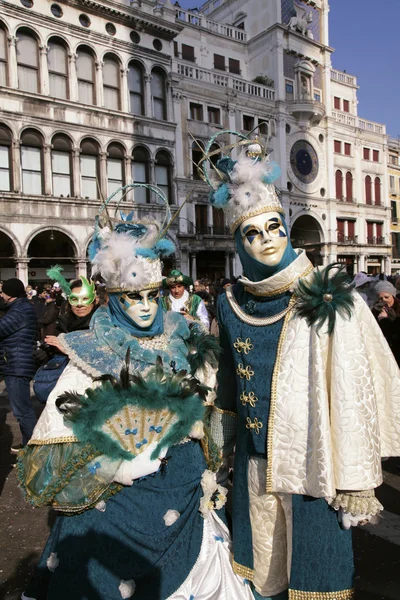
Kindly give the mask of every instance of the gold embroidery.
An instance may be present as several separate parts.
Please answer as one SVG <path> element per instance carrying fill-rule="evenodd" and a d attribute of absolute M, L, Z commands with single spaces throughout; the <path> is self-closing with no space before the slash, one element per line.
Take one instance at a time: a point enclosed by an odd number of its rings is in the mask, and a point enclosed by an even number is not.
<path fill-rule="evenodd" d="M 251 343 L 251 339 L 249 338 L 248 338 L 244 341 L 243 342 L 241 338 L 237 338 L 236 342 L 233 345 L 237 352 L 240 353 L 243 351 L 246 355 L 252 350 L 254 349 L 254 345 Z"/>
<path fill-rule="evenodd" d="M 282 351 L 287 332 L 289 321 L 291 314 L 289 311 L 286 316 L 282 326 L 277 348 L 276 359 L 272 377 L 271 388 L 270 411 L 268 423 L 267 446 L 267 460 L 266 483 L 266 493 L 272 493 L 272 464 L 273 442 L 274 424 L 277 393 L 277 381 L 281 363 Z M 289 302 L 289 306 L 295 302 L 293 295 Z"/>
<path fill-rule="evenodd" d="M 254 575 L 254 570 L 244 566 L 238 563 L 233 559 L 232 562 L 233 571 L 241 577 L 250 581 L 253 581 Z"/>
<path fill-rule="evenodd" d="M 215 411 L 220 414 L 224 414 L 224 413 L 232 416 L 237 417 L 237 413 L 236 413 L 232 411 L 222 409 L 214 405 L 212 405 L 212 410 Z"/>
<path fill-rule="evenodd" d="M 62 443 L 68 443 L 77 442 L 79 441 L 77 437 L 75 436 L 64 436 L 66 437 L 61 437 L 46 439 L 48 440 L 33 439 L 29 440 L 28 445 L 48 445 Z"/>
<path fill-rule="evenodd" d="M 251 286 L 244 285 L 245 290 L 255 296 L 264 297 L 270 297 L 274 296 L 279 295 L 290 290 L 294 285 L 296 281 L 305 277 L 311 273 L 315 269 L 311 263 L 301 274 L 296 276 L 293 280 L 281 287 L 274 290 L 268 291 L 258 291 Z"/>
<path fill-rule="evenodd" d="M 260 430 L 263 426 L 262 422 L 258 420 L 257 416 L 254 420 L 254 422 L 251 421 L 250 417 L 247 417 L 246 422 L 246 428 L 249 429 L 254 429 L 254 430 L 257 435 L 259 434 Z"/>
<path fill-rule="evenodd" d="M 243 406 L 245 406 L 247 402 L 251 407 L 255 408 L 255 404 L 258 400 L 259 399 L 255 396 L 254 392 L 251 391 L 247 396 L 246 392 L 242 392 L 241 396 L 240 397 L 240 402 L 241 400 Z"/>
<path fill-rule="evenodd" d="M 280 205 L 272 204 L 267 206 L 263 206 L 256 210 L 249 213 L 244 214 L 234 222 L 234 223 L 230 225 L 230 230 L 232 234 L 233 234 L 239 225 L 246 220 L 252 217 L 257 216 L 266 212 L 276 212 L 280 213 L 284 215 L 285 214 L 283 209 Z"/>
<path fill-rule="evenodd" d="M 250 381 L 251 377 L 254 375 L 254 372 L 249 364 L 244 368 L 243 364 L 240 363 L 237 368 L 236 372 L 239 376 L 241 379 L 246 378 L 247 381 Z"/>
<path fill-rule="evenodd" d="M 273 316 L 260 318 L 249 315 L 242 309 L 236 300 L 232 292 L 228 288 L 226 292 L 226 297 L 231 308 L 235 315 L 243 322 L 249 325 L 258 327 L 263 326 L 268 326 L 273 324 L 284 318 L 286 315 L 292 311 L 295 305 L 295 300 L 293 295 L 291 299 L 287 308 Z"/>
<path fill-rule="evenodd" d="M 352 600 L 355 596 L 355 590 L 351 589 L 334 592 L 310 592 L 297 590 L 293 590 L 289 589 L 289 600 Z"/>
<path fill-rule="evenodd" d="M 140 290 L 150 290 L 157 289 L 162 287 L 162 281 L 150 283 L 145 287 L 141 287 Z M 125 292 L 136 291 L 138 290 L 122 287 L 124 288 L 107 288 L 107 292 Z"/>

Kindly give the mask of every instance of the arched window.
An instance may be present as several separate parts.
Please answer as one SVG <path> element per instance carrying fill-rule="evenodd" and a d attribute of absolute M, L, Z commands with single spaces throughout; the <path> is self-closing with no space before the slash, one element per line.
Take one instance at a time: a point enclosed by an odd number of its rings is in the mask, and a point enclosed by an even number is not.
<path fill-rule="evenodd" d="M 71 166 L 72 162 L 71 149 L 71 141 L 66 135 L 58 134 L 52 138 L 52 174 L 53 196 L 60 197 L 68 197 L 72 196 L 72 171 Z"/>
<path fill-rule="evenodd" d="M 7 86 L 7 34 L 5 29 L 0 25 L 0 86 Z"/>
<path fill-rule="evenodd" d="M 201 180 L 198 170 L 197 166 L 202 158 L 203 157 L 204 143 L 198 140 L 194 140 L 192 144 L 191 150 L 192 166 L 192 176 L 194 180 Z"/>
<path fill-rule="evenodd" d="M 49 76 L 50 95 L 55 98 L 68 99 L 68 70 L 67 49 L 64 43 L 56 38 L 52 38 L 48 44 L 48 51 L 47 56 Z"/>
<path fill-rule="evenodd" d="M 125 154 L 124 149 L 120 144 L 113 143 L 108 146 L 107 171 L 107 178 L 108 196 L 124 185 L 124 158 Z M 121 198 L 122 194 L 120 193 L 113 198 L 113 201 L 118 202 Z"/>
<path fill-rule="evenodd" d="M 31 129 L 26 129 L 21 136 L 21 160 L 22 182 L 22 193 L 29 194 L 39 195 L 43 194 L 42 159 L 42 154 L 43 142 L 42 137 L 39 132 Z"/>
<path fill-rule="evenodd" d="M 155 174 L 156 184 L 164 193 L 165 197 L 167 198 L 168 204 L 172 204 L 173 202 L 171 190 L 172 190 L 171 181 L 171 161 L 170 156 L 167 152 L 163 151 L 159 151 L 156 156 L 155 170 Z"/>
<path fill-rule="evenodd" d="M 165 73 L 160 69 L 155 68 L 152 72 L 151 83 L 151 88 L 153 108 L 153 115 L 155 119 L 162 120 L 167 120 L 166 101 L 166 92 Z"/>
<path fill-rule="evenodd" d="M 372 182 L 371 178 L 368 174 L 365 178 L 365 190 L 366 204 L 372 204 Z"/>
<path fill-rule="evenodd" d="M 347 172 L 346 175 L 346 201 L 348 202 L 352 202 L 353 200 L 353 177 L 351 172 Z"/>
<path fill-rule="evenodd" d="M 120 68 L 118 60 L 112 55 L 107 54 L 104 59 L 103 74 L 104 104 L 105 107 L 113 110 L 120 110 Z"/>
<path fill-rule="evenodd" d="M 149 183 L 149 153 L 144 147 L 136 147 L 133 152 L 132 163 L 132 179 L 133 183 Z M 144 204 L 150 202 L 150 194 L 148 189 L 144 188 L 138 188 L 133 191 L 134 202 L 138 204 Z"/>
<path fill-rule="evenodd" d="M 138 63 L 132 62 L 129 64 L 128 77 L 128 85 L 130 97 L 130 112 L 139 115 L 145 115 L 144 100 L 144 79 L 142 67 Z"/>
<path fill-rule="evenodd" d="M 343 196 L 343 176 L 342 171 L 338 170 L 337 170 L 335 174 L 335 178 L 336 198 L 338 200 L 342 200 Z"/>
<path fill-rule="evenodd" d="M 81 155 L 80 159 L 81 175 L 81 189 L 82 197 L 88 199 L 97 199 L 99 196 L 97 181 L 98 181 L 99 165 L 99 147 L 97 142 L 91 139 L 84 139 L 81 144 Z"/>
<path fill-rule="evenodd" d="M 381 205 L 381 181 L 379 177 L 376 177 L 374 183 L 374 191 L 375 201 L 375 205 Z"/>
<path fill-rule="evenodd" d="M 217 162 L 221 157 L 221 154 L 219 153 L 216 154 L 210 157 L 210 159 L 211 163 L 215 166 Z M 220 149 L 220 146 L 217 144 L 215 143 L 211 145 L 210 152 L 213 152 Z"/>
<path fill-rule="evenodd" d="M 80 47 L 77 52 L 76 68 L 77 72 L 78 90 L 78 99 L 80 103 L 91 105 L 95 104 L 96 100 L 95 91 L 95 73 L 94 58 L 92 53 L 87 47 Z"/>
<path fill-rule="evenodd" d="M 28 30 L 24 29 L 17 32 L 17 59 L 18 87 L 20 90 L 38 93 L 39 91 L 39 66 L 38 45 L 37 40 L 33 33 Z"/>
<path fill-rule="evenodd" d="M 11 163 L 11 142 L 12 138 L 10 130 L 5 126 L 0 124 L 0 191 L 10 191 L 12 183 L 12 175 L 10 167 Z"/>

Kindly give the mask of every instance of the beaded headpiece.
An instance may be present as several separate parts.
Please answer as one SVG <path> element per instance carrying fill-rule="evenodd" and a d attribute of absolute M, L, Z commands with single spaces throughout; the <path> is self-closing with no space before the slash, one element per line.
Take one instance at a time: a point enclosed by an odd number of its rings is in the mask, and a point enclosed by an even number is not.
<path fill-rule="evenodd" d="M 257 138 L 253 140 L 244 135 L 229 130 L 220 132 L 213 136 L 208 142 L 198 166 L 200 176 L 211 188 L 210 201 L 213 207 L 223 209 L 229 228 L 233 234 L 241 223 L 250 217 L 272 211 L 285 214 L 273 183 L 280 176 L 280 168 L 274 163 L 269 161 L 266 148 Z M 240 141 L 234 144 L 227 145 L 217 150 L 211 150 L 217 137 L 224 134 L 233 134 L 239 137 Z M 228 153 L 235 147 L 239 147 L 241 151 L 237 161 L 232 160 Z M 218 153 L 223 155 L 214 165 L 212 160 Z"/>
<path fill-rule="evenodd" d="M 89 256 L 95 272 L 100 274 L 105 281 L 108 292 L 120 292 L 137 291 L 156 288 L 160 287 L 162 282 L 162 266 L 161 259 L 174 253 L 175 247 L 172 241 L 164 237 L 172 221 L 171 214 L 167 199 L 161 190 L 155 186 L 147 184 L 129 184 L 117 190 L 105 200 L 95 221 L 95 232 L 89 248 Z M 134 212 L 126 214 L 118 209 L 122 199 L 131 188 L 145 187 L 156 193 L 162 201 L 166 209 L 165 219 L 162 224 L 149 220 L 142 220 L 134 217 Z M 113 216 L 109 215 L 108 207 L 110 203 L 119 193 L 121 197 L 115 207 Z"/>

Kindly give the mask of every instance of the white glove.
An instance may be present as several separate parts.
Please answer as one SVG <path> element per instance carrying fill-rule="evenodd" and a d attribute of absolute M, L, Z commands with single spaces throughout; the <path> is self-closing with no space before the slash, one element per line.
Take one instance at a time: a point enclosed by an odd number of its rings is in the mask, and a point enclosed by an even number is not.
<path fill-rule="evenodd" d="M 134 480 L 155 473 L 161 467 L 161 461 L 166 455 L 168 448 L 164 448 L 156 459 L 151 460 L 151 455 L 158 443 L 153 441 L 142 453 L 130 460 L 124 460 L 114 476 L 115 481 L 127 486 L 131 486 Z"/>
<path fill-rule="evenodd" d="M 374 525 L 378 524 L 380 519 L 378 515 L 368 515 L 362 514 L 354 516 L 350 513 L 345 511 L 340 507 L 338 518 L 342 528 L 346 530 L 350 529 L 351 527 L 355 527 L 360 525 L 364 525 L 368 523 Z"/>

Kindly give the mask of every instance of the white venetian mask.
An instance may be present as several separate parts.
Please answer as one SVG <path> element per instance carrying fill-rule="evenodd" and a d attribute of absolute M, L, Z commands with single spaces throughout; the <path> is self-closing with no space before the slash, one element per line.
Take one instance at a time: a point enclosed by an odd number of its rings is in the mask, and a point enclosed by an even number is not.
<path fill-rule="evenodd" d="M 120 295 L 120 301 L 123 308 L 132 320 L 138 327 L 145 328 L 150 327 L 154 321 L 158 311 L 159 295 L 159 289 L 153 290 L 144 290 L 137 292 L 125 292 Z"/>
<path fill-rule="evenodd" d="M 267 212 L 247 219 L 240 225 L 240 231 L 243 244 L 245 250 L 251 257 L 268 266 L 275 266 L 280 262 L 288 244 L 288 238 L 283 224 L 281 215 L 276 212 Z"/>

